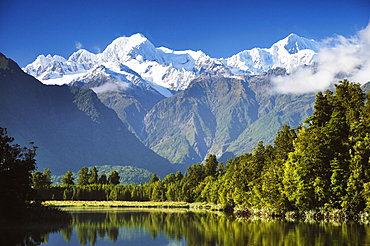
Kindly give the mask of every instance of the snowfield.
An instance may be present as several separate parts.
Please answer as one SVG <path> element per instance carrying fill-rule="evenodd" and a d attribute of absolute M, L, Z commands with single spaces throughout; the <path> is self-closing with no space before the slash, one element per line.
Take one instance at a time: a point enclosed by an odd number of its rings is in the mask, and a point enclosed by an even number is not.
<path fill-rule="evenodd" d="M 94 87 L 96 93 L 112 89 L 120 90 L 127 89 L 131 86 L 149 86 L 166 97 L 173 96 L 172 91 L 180 91 L 186 89 L 192 80 L 196 79 L 200 74 L 218 65 L 226 66 L 233 75 L 246 74 L 258 74 L 280 66 L 290 72 L 299 67 L 313 64 L 319 47 L 317 42 L 292 34 L 274 44 L 269 48 L 255 48 L 243 51 L 228 58 L 211 58 L 201 51 L 186 50 L 182 51 L 176 51 L 163 47 L 156 48 L 148 39 L 141 34 L 135 34 L 130 37 L 119 37 L 109 44 L 103 52 L 95 54 L 83 49 L 76 51 L 67 59 L 57 55 L 38 56 L 35 61 L 23 68 L 25 72 L 35 77 L 45 84 L 54 84 L 59 85 L 92 80 L 87 77 L 110 76 L 123 83 L 112 86 L 106 85 L 102 88 Z"/>

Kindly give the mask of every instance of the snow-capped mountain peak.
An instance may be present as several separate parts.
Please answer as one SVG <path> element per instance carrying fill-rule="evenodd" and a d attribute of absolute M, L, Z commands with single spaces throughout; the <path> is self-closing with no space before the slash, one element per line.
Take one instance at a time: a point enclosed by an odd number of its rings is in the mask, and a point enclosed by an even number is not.
<path fill-rule="evenodd" d="M 23 70 L 27 73 L 37 78 L 42 81 L 51 79 L 60 78 L 64 76 L 85 70 L 82 64 L 69 62 L 64 58 L 58 55 L 51 56 L 50 54 L 45 57 L 44 55 L 39 55 L 33 63 L 27 65 Z"/>
<path fill-rule="evenodd" d="M 68 61 L 73 62 L 84 63 L 94 61 L 96 59 L 96 55 L 84 49 L 79 49 L 79 50 L 73 53 L 68 59 Z"/>
<path fill-rule="evenodd" d="M 186 89 L 190 83 L 202 73 L 213 69 L 218 66 L 225 66 L 234 74 L 258 74 L 279 67 L 285 68 L 288 73 L 300 66 L 312 64 L 319 47 L 315 41 L 292 34 L 274 44 L 269 48 L 254 48 L 250 50 L 245 50 L 228 58 L 215 59 L 210 57 L 201 51 L 188 50 L 178 51 L 163 47 L 157 48 L 143 35 L 138 33 L 128 37 L 118 37 L 99 54 L 95 54 L 83 49 L 74 52 L 67 60 L 61 56 L 41 55 L 32 63 L 25 67 L 24 71 L 34 76 L 46 84 L 67 84 L 86 75 L 94 75 L 88 71 L 102 65 L 120 74 L 124 71 L 133 75 L 126 78 L 138 78 L 157 90 L 167 97 L 172 95 L 169 91 L 177 91 Z"/>
<path fill-rule="evenodd" d="M 116 39 L 109 45 L 106 48 L 100 55 L 100 60 L 104 62 L 111 61 L 109 62 L 116 61 L 123 63 L 131 59 L 136 59 L 140 61 L 147 60 L 161 60 L 157 53 L 157 51 L 153 44 L 145 37 L 141 34 L 137 33 L 129 37 L 120 37 Z"/>
<path fill-rule="evenodd" d="M 254 48 L 250 50 L 245 50 L 229 58 L 221 59 L 222 62 L 229 67 L 235 73 L 240 73 L 257 74 L 268 71 L 270 69 L 280 67 L 284 68 L 289 72 L 290 72 L 298 67 L 312 64 L 319 47 L 318 43 L 313 40 L 301 37 L 292 33 L 285 38 L 275 43 L 269 48 Z"/>
<path fill-rule="evenodd" d="M 191 50 L 175 51 L 165 47 L 160 47 L 156 49 L 163 51 L 163 52 L 167 54 L 182 55 L 187 55 L 191 57 L 192 59 L 197 60 L 201 57 L 207 55 L 202 51 L 201 50 L 195 51 Z"/>
<path fill-rule="evenodd" d="M 42 68 L 44 68 L 51 64 L 49 63 L 62 62 L 66 62 L 66 59 L 58 55 L 51 56 L 49 53 L 47 56 L 41 55 L 39 55 L 33 63 L 29 64 L 25 67 L 26 72 L 31 75 L 37 77 L 42 73 Z"/>
<path fill-rule="evenodd" d="M 274 44 L 273 46 L 278 46 L 282 47 L 286 50 L 291 54 L 295 54 L 302 50 L 308 49 L 317 52 L 319 47 L 318 48 L 318 43 L 311 39 L 304 38 L 297 35 L 293 33 L 290 34 L 290 35 Z"/>

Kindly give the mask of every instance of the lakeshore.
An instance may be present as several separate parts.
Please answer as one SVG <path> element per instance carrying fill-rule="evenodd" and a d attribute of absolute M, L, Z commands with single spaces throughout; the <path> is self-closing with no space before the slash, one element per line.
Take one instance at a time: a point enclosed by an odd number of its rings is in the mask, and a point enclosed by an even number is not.
<path fill-rule="evenodd" d="M 171 208 L 194 209 L 202 209 L 215 211 L 219 211 L 223 210 L 221 205 L 206 203 L 197 203 L 177 202 L 163 201 L 165 202 L 143 201 L 63 201 L 49 200 L 42 203 L 43 205 L 48 206 L 63 208 L 102 208 L 106 207 L 115 208 Z"/>

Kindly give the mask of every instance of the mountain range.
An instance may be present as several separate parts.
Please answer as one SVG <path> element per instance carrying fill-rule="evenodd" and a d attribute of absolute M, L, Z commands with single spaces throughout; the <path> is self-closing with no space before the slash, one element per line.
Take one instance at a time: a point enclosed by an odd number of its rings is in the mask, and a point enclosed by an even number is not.
<path fill-rule="evenodd" d="M 94 54 L 83 49 L 78 50 L 67 59 L 57 55 L 40 55 L 22 70 L 32 76 L 22 74 L 20 69 L 13 69 L 17 75 L 10 75 L 6 65 L 1 72 L 14 79 L 0 80 L 4 87 L 10 87 L 1 91 L 2 107 L 0 125 L 9 126 L 9 130 L 23 143 L 34 140 L 40 147 L 42 163 L 55 163 L 60 172 L 71 169 L 75 172 L 77 167 L 99 165 L 133 165 L 162 175 L 176 169 L 183 170 L 187 166 L 202 161 L 210 154 L 216 154 L 221 161 L 251 151 L 261 139 L 266 144 L 272 143 L 277 130 L 285 123 L 294 127 L 311 114 L 315 94 L 284 94 L 272 93 L 272 79 L 277 76 L 283 76 L 302 66 L 312 66 L 320 46 L 315 41 L 292 34 L 274 44 L 269 48 L 257 48 L 242 51 L 228 58 L 213 58 L 200 51 L 176 51 L 163 47 L 156 48 L 144 35 L 136 34 L 129 37 L 118 37 L 99 54 Z M 24 121 L 28 116 L 31 120 L 29 124 Z"/>
<path fill-rule="evenodd" d="M 300 95 L 270 93 L 272 85 L 271 79 L 275 76 L 283 76 L 302 66 L 312 66 L 320 46 L 315 41 L 292 34 L 274 44 L 269 48 L 256 48 L 242 51 L 228 58 L 212 58 L 201 51 L 176 51 L 163 47 L 156 48 L 143 34 L 136 34 L 129 37 L 118 37 L 102 53 L 94 54 L 81 48 L 67 59 L 56 55 L 38 56 L 35 61 L 23 68 L 25 72 L 35 77 L 45 84 L 67 85 L 84 89 L 92 89 L 103 104 L 114 110 L 130 131 L 148 147 L 172 163 L 189 165 L 203 161 L 208 154 L 215 154 L 222 160 L 251 151 L 260 139 L 269 144 L 284 123 L 294 127 L 312 113 L 312 106 L 315 98 L 314 94 Z"/>
<path fill-rule="evenodd" d="M 300 66 L 311 65 L 319 48 L 318 43 L 313 40 L 301 37 L 295 34 L 291 34 L 274 44 L 269 48 L 256 48 L 242 51 L 228 58 L 213 59 L 201 51 L 186 50 L 182 51 L 176 51 L 163 47 L 156 48 L 148 39 L 141 34 L 136 34 L 129 37 L 120 37 L 116 39 L 102 52 L 97 55 L 81 49 L 74 53 L 67 59 L 57 55 L 38 56 L 35 61 L 26 66 L 23 70 L 46 84 L 69 84 L 77 81 L 81 81 L 98 66 L 102 66 L 122 79 L 115 84 L 122 89 L 137 83 L 133 82 L 138 78 L 142 79 L 145 83 L 167 97 L 173 96 L 173 92 L 185 90 L 192 81 L 197 78 L 200 74 L 216 65 L 224 65 L 230 69 L 233 74 L 259 74 L 278 67 L 285 68 L 288 73 Z M 112 90 L 107 85 L 105 89 Z"/>

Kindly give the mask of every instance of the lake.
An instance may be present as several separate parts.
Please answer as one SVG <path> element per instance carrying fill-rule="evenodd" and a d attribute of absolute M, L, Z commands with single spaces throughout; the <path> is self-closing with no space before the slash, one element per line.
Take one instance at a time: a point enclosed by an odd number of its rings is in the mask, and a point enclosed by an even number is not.
<path fill-rule="evenodd" d="M 296 222 L 283 220 L 261 219 L 238 219 L 233 216 L 222 213 L 208 212 L 196 212 L 183 209 L 106 209 L 71 209 L 72 222 L 58 226 L 54 225 L 40 225 L 36 224 L 29 226 L 28 230 L 2 229 L 0 245 L 14 245 L 15 239 L 23 238 L 23 245 L 69 245 L 75 246 L 80 245 L 146 245 L 150 246 L 163 245 L 173 246 L 180 245 L 251 245 L 255 246 L 268 245 L 282 245 L 286 246 L 293 245 L 358 245 L 370 245 L 370 226 L 354 222 L 319 222 L 315 221 L 307 222 L 302 221 Z M 12 240 L 7 243 L 7 238 Z"/>

